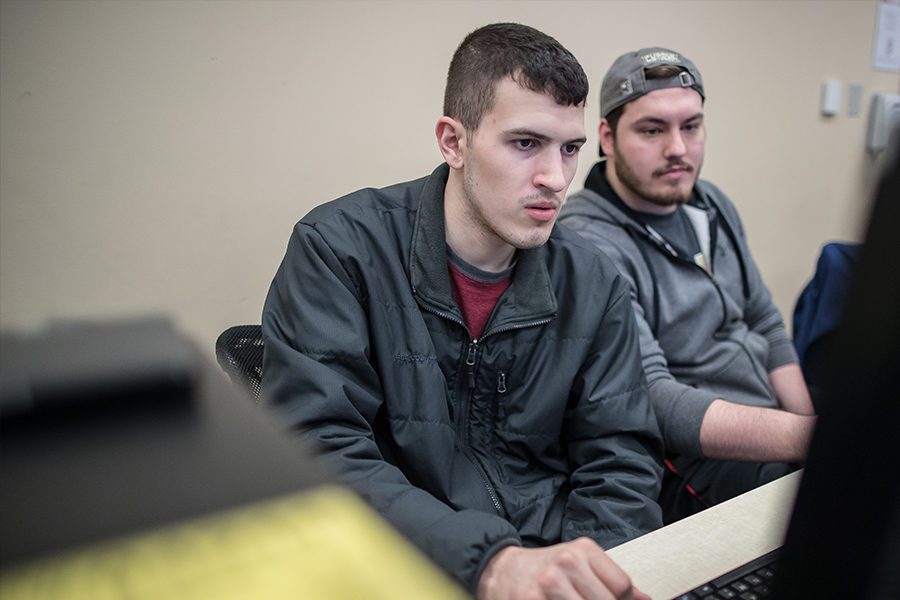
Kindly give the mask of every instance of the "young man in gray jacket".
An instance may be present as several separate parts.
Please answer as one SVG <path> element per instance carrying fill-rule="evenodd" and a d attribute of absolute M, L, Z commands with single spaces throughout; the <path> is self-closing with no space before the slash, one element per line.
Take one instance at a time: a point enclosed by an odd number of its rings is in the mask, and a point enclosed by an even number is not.
<path fill-rule="evenodd" d="M 662 513 L 656 503 L 662 471 L 662 443 L 641 370 L 638 335 L 625 282 L 608 259 L 581 237 L 554 225 L 583 145 L 587 79 L 576 59 L 555 40 L 522 24 L 495 24 L 471 32 L 455 53 L 448 74 L 443 115 L 436 124 L 437 143 L 446 162 L 422 179 L 381 189 L 364 189 L 314 209 L 297 224 L 265 303 L 262 321 L 265 344 L 263 393 L 292 428 L 315 442 L 347 483 L 448 573 L 482 599 L 611 597 L 644 598 L 603 550 L 660 526 Z"/>
<path fill-rule="evenodd" d="M 814 423 L 813 407 L 785 326 L 753 261 L 736 208 L 717 187 L 698 178 L 703 161 L 705 137 L 703 81 L 697 67 L 684 56 L 664 48 L 646 48 L 619 56 L 603 80 L 601 90 L 600 147 L 605 159 L 593 166 L 582 191 L 572 196 L 563 209 L 559 221 L 582 234 L 610 256 L 627 282 L 640 333 L 643 366 L 666 446 L 666 473 L 660 498 L 666 522 L 671 522 L 785 474 L 803 461 Z"/>

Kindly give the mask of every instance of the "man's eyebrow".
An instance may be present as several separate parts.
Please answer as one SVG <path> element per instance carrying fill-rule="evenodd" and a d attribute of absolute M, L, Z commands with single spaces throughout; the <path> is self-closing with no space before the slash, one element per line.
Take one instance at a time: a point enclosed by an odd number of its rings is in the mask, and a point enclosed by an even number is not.
<path fill-rule="evenodd" d="M 635 125 L 642 124 L 667 124 L 669 121 L 663 118 L 650 115 L 641 118 L 635 121 Z M 687 122 L 698 120 L 702 120 L 704 116 L 704 112 L 699 112 L 682 121 Z"/>
<path fill-rule="evenodd" d="M 506 136 L 522 136 L 535 139 L 546 142 L 551 140 L 550 136 L 527 128 L 515 128 L 505 131 Z M 574 138 L 565 142 L 567 144 L 585 143 L 588 139 L 584 136 Z"/>

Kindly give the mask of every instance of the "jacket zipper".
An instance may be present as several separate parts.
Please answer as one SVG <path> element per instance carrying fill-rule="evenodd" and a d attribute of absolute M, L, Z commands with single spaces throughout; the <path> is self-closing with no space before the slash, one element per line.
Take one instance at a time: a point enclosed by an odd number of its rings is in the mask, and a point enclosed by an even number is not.
<path fill-rule="evenodd" d="M 668 254 L 673 259 L 694 268 L 700 269 L 710 281 L 719 296 L 723 312 L 723 317 L 718 330 L 724 329 L 727 317 L 727 307 L 724 293 L 711 272 L 675 252 L 673 248 L 660 237 L 663 243 L 657 240 L 655 236 L 649 235 L 649 239 L 661 250 Z M 742 351 L 750 357 L 752 362 L 752 354 L 745 344 L 737 341 L 732 341 L 740 347 Z M 766 378 L 761 378 L 758 372 L 754 374 L 758 377 L 765 386 L 769 385 Z M 711 245 L 710 255 L 714 255 L 714 249 Z M 736 253 L 739 254 L 740 250 L 736 247 Z M 733 244 L 737 247 L 737 243 Z"/>
<path fill-rule="evenodd" d="M 727 316 L 727 308 L 724 293 L 718 283 L 714 278 L 711 272 L 708 271 L 701 266 L 685 258 L 679 256 L 675 256 L 676 259 L 684 263 L 700 270 L 710 281 L 719 295 L 720 301 L 723 311 L 723 317 L 719 329 L 721 329 L 725 327 Z"/>
<path fill-rule="evenodd" d="M 656 232 L 648 227 L 646 233 L 648 238 L 656 247 L 675 260 L 689 266 L 700 270 L 709 280 L 716 290 L 719 297 L 723 312 L 723 317 L 719 327 L 720 330 L 726 325 L 725 321 L 727 317 L 727 308 L 724 293 L 718 283 L 714 278 L 712 272 L 708 271 L 701 266 L 690 260 L 678 254 L 672 246 Z M 714 255 L 714 248 L 711 248 L 710 255 Z M 642 232 L 639 228 L 637 232 Z"/>
<path fill-rule="evenodd" d="M 475 365 L 478 347 L 477 349 L 478 339 L 472 339 L 469 344 L 465 363 L 468 368 L 468 386 L 469 390 L 474 390 L 475 386 Z"/>
<path fill-rule="evenodd" d="M 465 363 L 468 368 L 468 394 L 465 405 L 461 411 L 460 425 L 458 429 L 462 435 L 464 442 L 463 446 L 464 452 L 476 468 L 496 510 L 502 516 L 507 515 L 500 502 L 499 496 L 488 478 L 486 473 L 481 464 L 469 449 L 469 438 L 466 420 L 475 391 L 475 369 L 477 361 L 479 339 L 472 339 L 468 345 Z"/>
<path fill-rule="evenodd" d="M 506 380 L 506 372 L 501 370 L 499 374 L 498 380 L 497 391 L 499 394 L 503 394 L 507 391 Z"/>
<path fill-rule="evenodd" d="M 464 443 L 461 447 L 465 456 L 469 459 L 478 472 L 496 510 L 502 516 L 506 515 L 496 491 L 487 476 L 482 466 L 468 448 L 468 433 L 465 423 L 471 399 L 474 394 L 476 369 L 478 350 L 478 344 L 488 336 L 508 331 L 547 324 L 553 320 L 549 317 L 523 323 L 513 324 L 488 331 L 479 339 L 472 338 L 467 347 L 465 363 L 468 368 L 467 371 L 469 395 L 463 408 L 456 417 L 457 422 L 457 431 L 462 434 Z M 468 329 L 465 323 L 452 314 L 433 308 L 418 296 L 416 288 L 412 288 L 412 292 L 420 306 L 428 312 L 462 326 L 468 335 Z M 502 380 L 505 388 L 505 373 Z"/>
<path fill-rule="evenodd" d="M 474 376 L 478 347 L 478 343 L 491 335 L 507 331 L 545 324 L 551 322 L 551 317 L 526 323 L 516 324 L 491 330 L 482 335 L 481 340 L 473 339 L 469 345 L 466 362 L 469 367 L 470 385 L 470 393 L 466 408 L 468 411 L 468 406 L 474 393 Z M 493 487 L 488 480 L 486 473 L 473 455 L 472 460 L 480 474 L 498 513 L 505 517 L 505 513 Z M 506 392 L 506 373 L 502 370 L 498 378 L 497 391 L 502 394 Z M 468 436 L 466 430 L 465 440 L 468 447 Z"/>
<path fill-rule="evenodd" d="M 498 375 L 496 391 L 492 408 L 492 418 L 494 423 L 493 436 L 495 444 L 500 442 L 500 437 L 497 430 L 502 419 L 506 418 L 506 408 L 503 397 L 507 391 L 506 375 L 506 371 L 501 370 Z"/>
<path fill-rule="evenodd" d="M 465 405 L 456 417 L 458 434 L 461 433 L 464 443 L 459 446 L 464 455 L 476 469 L 496 511 L 500 515 L 505 517 L 506 513 L 500 501 L 497 493 L 482 466 L 471 452 L 468 446 L 468 433 L 465 424 L 471 397 L 474 393 L 475 373 L 475 366 L 477 362 L 478 340 L 473 338 L 468 345 L 465 363 L 468 368 L 468 388 L 470 393 Z M 433 308 L 420 299 L 415 288 L 411 289 L 420 306 L 427 311 L 461 326 L 468 333 L 468 329 L 465 323 L 451 314 Z"/>

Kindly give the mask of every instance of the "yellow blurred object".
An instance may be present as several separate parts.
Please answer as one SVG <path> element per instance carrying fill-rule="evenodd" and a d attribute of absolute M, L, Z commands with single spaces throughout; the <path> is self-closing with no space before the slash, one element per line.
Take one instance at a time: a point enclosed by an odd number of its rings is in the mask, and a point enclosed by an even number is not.
<path fill-rule="evenodd" d="M 13 567 L 0 574 L 0 600 L 63 598 L 67 600 L 216 598 L 311 599 L 401 599 L 406 598 L 463 599 L 469 596 L 390 527 L 352 492 L 329 484 L 297 494 L 168 526 L 143 534 L 105 542 Z"/>

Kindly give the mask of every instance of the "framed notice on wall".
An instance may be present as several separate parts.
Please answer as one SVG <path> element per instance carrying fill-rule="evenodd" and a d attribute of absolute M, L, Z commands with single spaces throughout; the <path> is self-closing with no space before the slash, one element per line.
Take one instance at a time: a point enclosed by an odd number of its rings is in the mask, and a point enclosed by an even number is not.
<path fill-rule="evenodd" d="M 873 68 L 880 70 L 900 72 L 900 0 L 878 0 L 873 51 Z"/>

